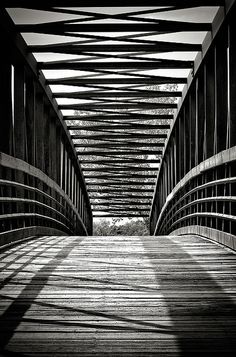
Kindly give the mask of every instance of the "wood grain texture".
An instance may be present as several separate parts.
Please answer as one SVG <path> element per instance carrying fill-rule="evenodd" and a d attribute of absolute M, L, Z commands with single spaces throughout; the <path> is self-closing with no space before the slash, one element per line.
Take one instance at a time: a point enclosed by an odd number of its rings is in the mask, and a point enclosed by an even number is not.
<path fill-rule="evenodd" d="M 1 280 L 0 303 L 0 338 L 2 350 L 1 356 L 210 356 L 214 355 L 233 356 L 236 351 L 236 316 L 235 312 L 236 282 L 235 276 L 236 264 L 236 255 L 232 252 L 201 238 L 191 236 L 181 237 L 170 236 L 166 237 L 70 237 L 44 236 L 37 240 L 29 241 L 0 253 Z"/>

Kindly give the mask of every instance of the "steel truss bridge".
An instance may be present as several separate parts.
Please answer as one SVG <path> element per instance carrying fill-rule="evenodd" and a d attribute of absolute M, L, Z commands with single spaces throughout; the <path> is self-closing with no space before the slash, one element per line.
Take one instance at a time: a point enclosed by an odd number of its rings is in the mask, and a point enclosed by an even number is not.
<path fill-rule="evenodd" d="M 45 2 L 24 0 L 2 0 L 0 6 L 0 37 L 2 49 L 0 59 L 1 96 L 0 145 L 0 244 L 1 270 L 0 331 L 3 356 L 93 356 L 209 356 L 219 352 L 225 356 L 233 356 L 236 350 L 235 287 L 236 211 L 236 78 L 235 0 L 154 0 L 99 1 L 49 0 Z M 150 237 L 93 237 L 93 217 L 145 218 L 150 220 Z"/>

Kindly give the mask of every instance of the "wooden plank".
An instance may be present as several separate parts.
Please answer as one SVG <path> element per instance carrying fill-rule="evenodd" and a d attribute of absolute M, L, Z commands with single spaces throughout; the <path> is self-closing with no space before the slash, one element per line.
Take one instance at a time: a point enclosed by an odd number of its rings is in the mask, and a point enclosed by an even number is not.
<path fill-rule="evenodd" d="M 109 356 L 119 356 L 164 355 L 168 357 L 183 355 L 233 355 L 236 345 L 235 336 L 236 328 L 235 305 L 236 283 L 234 271 L 236 267 L 236 256 L 228 250 L 196 236 L 183 237 L 170 236 L 151 237 L 143 236 L 76 237 L 44 236 L 0 252 L 1 288 L 0 310 L 1 314 L 0 341 L 3 354 L 59 356 L 74 355 L 90 356 L 94 355 Z"/>

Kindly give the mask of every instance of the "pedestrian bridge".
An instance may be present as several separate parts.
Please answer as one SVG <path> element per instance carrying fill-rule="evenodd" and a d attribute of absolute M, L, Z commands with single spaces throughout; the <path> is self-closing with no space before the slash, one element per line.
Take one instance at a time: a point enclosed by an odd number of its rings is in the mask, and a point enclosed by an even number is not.
<path fill-rule="evenodd" d="M 236 237 L 236 46 L 234 26 L 235 0 L 139 0 L 99 1 L 49 0 L 46 5 L 36 0 L 2 0 L 0 6 L 0 35 L 2 47 L 0 62 L 1 93 L 0 148 L 0 175 L 1 319 L 1 343 L 3 356 L 77 355 L 122 356 L 137 355 L 208 356 L 218 352 L 231 357 L 235 352 L 235 284 L 234 280 Z M 150 223 L 150 237 L 93 237 L 93 221 L 95 217 L 147 218 Z"/>

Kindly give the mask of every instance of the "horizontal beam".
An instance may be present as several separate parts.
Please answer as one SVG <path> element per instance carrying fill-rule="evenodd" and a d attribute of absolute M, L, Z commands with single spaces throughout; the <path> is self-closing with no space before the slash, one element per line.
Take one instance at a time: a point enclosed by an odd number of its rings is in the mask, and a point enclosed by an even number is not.
<path fill-rule="evenodd" d="M 113 23 L 95 23 L 91 24 L 77 23 L 78 24 L 70 23 L 59 23 L 28 24 L 24 24 L 16 25 L 17 32 L 26 33 L 35 33 L 56 34 L 61 35 L 65 33 L 69 33 L 73 32 L 78 33 L 82 32 L 83 33 L 102 33 L 107 32 L 111 33 L 118 32 L 170 32 L 191 31 L 198 32 L 207 31 L 211 31 L 212 27 L 210 23 L 198 23 L 188 22 L 174 21 L 160 20 L 156 23 Z"/>
<path fill-rule="evenodd" d="M 83 99 L 98 98 L 96 97 L 103 98 L 120 98 L 118 97 L 131 98 L 135 97 L 146 98 L 173 97 L 181 97 L 183 92 L 179 91 L 169 91 L 147 90 L 140 90 L 138 91 L 126 91 L 128 92 L 122 91 L 115 91 L 105 92 L 99 91 L 77 92 L 65 92 L 55 93 L 52 95 L 56 98 L 66 98 Z"/>
<path fill-rule="evenodd" d="M 100 208 L 102 209 L 97 208 L 92 211 L 97 212 L 121 212 L 125 211 L 126 213 L 126 211 L 131 212 L 146 212 L 151 210 L 148 208 L 142 208 L 130 207 L 131 208 L 126 207 L 124 208 L 123 209 L 121 208 Z"/>
<path fill-rule="evenodd" d="M 114 206 L 114 207 L 119 206 L 146 206 L 149 211 L 150 209 L 150 203 L 133 202 L 132 201 L 128 202 L 119 202 L 121 203 L 112 202 L 106 201 L 108 202 L 98 203 L 91 203 L 92 206 L 97 206 L 101 207 Z"/>
<path fill-rule="evenodd" d="M 165 120 L 169 120 L 173 119 L 173 114 L 147 114 L 131 113 L 133 114 L 128 114 L 124 115 L 120 114 L 114 115 L 90 115 L 86 116 L 76 115 L 70 115 L 66 116 L 66 115 L 63 117 L 65 121 L 67 120 L 71 120 L 90 121 L 94 121 L 94 122 L 98 121 L 102 121 L 113 120 L 111 121 L 118 120 L 122 120 L 126 121 L 131 120 L 154 120 L 158 119 Z"/>
<path fill-rule="evenodd" d="M 224 0 L 191 0 L 191 5 L 189 0 L 145 0 L 147 1 L 139 0 L 121 0 L 113 1 L 111 6 L 111 2 L 107 0 L 100 0 L 98 3 L 97 0 L 80 0 L 79 7 L 103 7 L 107 6 L 111 8 L 116 7 L 144 6 L 144 7 L 151 6 L 155 7 L 164 6 L 164 7 L 169 6 L 197 6 L 224 6 Z M 42 3 L 42 1 L 37 1 L 35 0 L 32 4 L 32 0 L 21 0 L 19 5 L 19 0 L 1 0 L 1 7 L 20 7 L 18 6 L 34 9 L 43 9 L 47 10 L 51 7 L 78 7 L 78 0 L 49 0 L 45 3 Z"/>
<path fill-rule="evenodd" d="M 110 199 L 114 199 L 125 200 L 127 202 L 129 202 L 130 199 L 139 199 L 146 200 L 146 199 L 150 201 L 154 197 L 151 195 L 145 195 L 147 196 L 139 195 L 128 195 L 119 194 L 115 195 L 107 195 L 101 196 L 103 195 L 97 196 L 90 195 L 90 200 Z"/>
<path fill-rule="evenodd" d="M 155 61 L 145 61 L 115 62 L 65 62 L 56 63 L 44 62 L 38 62 L 38 66 L 40 69 L 47 70 L 87 70 L 91 69 L 95 71 L 99 69 L 134 69 L 132 68 L 139 69 L 152 69 L 181 68 L 192 68 L 194 63 L 193 61 L 175 60 L 164 60 L 160 59 Z"/>
<path fill-rule="evenodd" d="M 76 148 L 104 148 L 113 149 L 117 148 L 122 149 L 126 149 L 140 147 L 163 147 L 166 145 L 163 143 L 139 143 L 135 142 L 131 143 L 132 142 L 122 143 L 115 143 L 109 142 L 111 143 L 91 143 L 79 144 L 75 143 L 74 146 Z"/>
<path fill-rule="evenodd" d="M 89 179 L 110 180 L 111 178 L 116 180 L 121 179 L 137 178 L 148 179 L 152 178 L 156 178 L 156 175 L 144 175 L 128 174 L 122 173 L 124 174 L 116 173 L 118 174 L 111 173 L 113 174 L 101 175 L 84 175 L 84 176 L 86 180 Z M 88 182 L 87 180 L 86 182 Z"/>
<path fill-rule="evenodd" d="M 139 214 L 137 217 L 137 214 L 128 214 L 130 213 L 124 214 L 106 214 L 108 215 L 102 214 L 94 214 L 93 212 L 93 218 L 113 218 L 111 217 L 116 218 L 117 217 L 132 218 L 138 218 L 149 217 L 149 214 L 141 214 L 143 215 Z"/>
<path fill-rule="evenodd" d="M 116 185 L 123 186 L 155 186 L 155 182 L 149 182 L 137 181 L 123 182 L 119 181 L 115 182 L 111 181 L 106 182 L 102 182 L 96 181 L 98 182 L 89 182 L 87 181 L 86 183 L 87 187 L 94 186 L 118 186 Z"/>
<path fill-rule="evenodd" d="M 91 159 L 93 160 L 84 159 L 80 160 L 80 163 L 84 165 L 85 164 L 91 164 L 91 163 L 95 165 L 103 165 L 114 164 L 112 165 L 121 164 L 133 163 L 139 164 L 137 163 L 143 164 L 160 163 L 160 159 L 147 159 L 133 158 L 129 159 L 125 158 L 120 160 L 121 159 L 113 159 L 95 160 Z M 151 169 L 151 167 L 150 167 L 146 169 Z M 105 170 L 105 167 L 104 168 Z"/>
<path fill-rule="evenodd" d="M 154 139 L 159 138 L 165 139 L 167 136 L 167 134 L 163 134 L 157 133 L 153 134 L 139 133 L 131 133 L 117 134 L 113 134 L 114 132 L 114 130 L 110 132 L 110 135 L 101 134 L 93 135 L 83 135 L 71 134 L 72 139 L 82 139 L 99 140 L 110 139 L 108 140 L 116 139 L 135 139 L 139 138 L 148 139 Z"/>
<path fill-rule="evenodd" d="M 71 85 L 75 86 L 82 85 L 92 85 L 111 84 L 109 85 L 118 84 L 141 84 L 145 85 L 156 84 L 177 83 L 175 84 L 187 83 L 187 78 L 183 77 L 164 77 L 156 76 L 158 77 L 144 78 L 146 77 L 126 78 L 128 77 L 120 78 L 81 78 L 77 77 L 71 78 L 66 78 L 48 79 L 45 84 L 53 85 L 51 84 Z"/>
<path fill-rule="evenodd" d="M 94 172 L 103 172 L 101 173 L 109 172 L 113 172 L 120 171 L 118 172 L 127 171 L 134 172 L 132 171 L 139 172 L 152 171 L 157 172 L 158 170 L 158 168 L 147 168 L 141 167 L 139 168 L 135 167 L 135 168 L 131 166 L 132 167 L 117 168 L 119 167 L 111 168 L 105 168 L 107 167 L 99 168 L 82 168 L 82 171 L 87 172 L 85 171 Z"/>
<path fill-rule="evenodd" d="M 131 109 L 146 109 L 144 110 L 153 109 L 167 109 L 172 108 L 170 109 L 175 109 L 179 106 L 178 105 L 174 103 L 143 103 L 139 102 L 141 103 L 125 103 L 120 104 L 116 103 L 108 104 L 68 104 L 58 105 L 58 108 L 62 110 L 70 109 L 79 110 L 86 110 L 91 111 L 99 109 L 99 110 L 108 109 L 126 109 L 124 108 Z"/>
<path fill-rule="evenodd" d="M 49 53 L 56 52 L 54 53 L 77 54 L 82 54 L 85 52 L 111 53 L 114 52 L 150 52 L 158 53 L 157 52 L 188 51 L 202 51 L 202 45 L 200 44 L 180 43 L 159 41 L 154 44 L 125 44 L 112 45 L 114 44 L 106 45 L 107 44 L 99 45 L 73 45 L 67 44 L 58 46 L 56 45 L 39 45 L 29 46 L 28 48 L 30 52 L 43 53 Z"/>
<path fill-rule="evenodd" d="M 129 194 L 133 192 L 135 192 L 133 193 L 139 192 L 140 194 L 144 192 L 146 193 L 147 192 L 154 192 L 154 189 L 152 189 L 146 188 L 145 191 L 144 190 L 139 188 L 131 187 L 127 189 L 123 188 L 118 189 L 116 188 L 89 188 L 88 187 L 87 192 L 95 192 L 99 194 L 100 193 L 110 193 L 110 192 L 114 194 L 119 193 L 125 193 Z"/>
<path fill-rule="evenodd" d="M 84 126 L 72 125 L 68 125 L 67 128 L 69 130 L 81 130 L 92 131 L 108 129 L 133 129 L 131 130 L 138 129 L 143 129 L 147 130 L 151 129 L 169 129 L 171 125 L 167 124 L 155 124 L 151 125 L 141 124 L 133 124 L 133 126 L 132 126 L 128 124 L 120 124 L 112 123 L 108 125 L 98 125 Z"/>
<path fill-rule="evenodd" d="M 94 151 L 78 152 L 77 150 L 77 155 L 80 156 L 87 156 L 91 155 L 96 156 L 117 155 L 121 156 L 132 155 L 136 156 L 147 155 L 162 155 L 162 151 L 157 150 L 155 151 L 146 150 L 134 151 L 130 151 L 126 150 L 128 151 Z"/>

